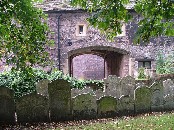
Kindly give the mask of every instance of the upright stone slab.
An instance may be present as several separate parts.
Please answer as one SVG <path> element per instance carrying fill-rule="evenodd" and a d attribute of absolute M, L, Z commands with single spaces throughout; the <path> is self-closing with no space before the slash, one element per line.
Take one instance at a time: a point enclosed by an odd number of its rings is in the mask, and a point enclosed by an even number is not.
<path fill-rule="evenodd" d="M 103 97 L 97 101 L 98 115 L 98 117 L 113 117 L 117 115 L 117 99 L 113 97 L 109 96 L 105 96 L 107 97 Z"/>
<path fill-rule="evenodd" d="M 16 102 L 17 121 L 20 123 L 30 123 L 41 122 L 45 122 L 49 121 L 49 111 L 48 98 L 45 96 L 40 95 L 35 93 L 31 93 L 31 94 L 26 95 L 19 98 Z"/>
<path fill-rule="evenodd" d="M 151 95 L 152 93 L 151 102 L 151 111 L 163 111 L 163 106 L 164 108 L 163 104 L 164 104 L 163 92 L 164 94 L 163 89 L 163 84 L 162 86 L 161 82 L 154 82 L 150 87 Z"/>
<path fill-rule="evenodd" d="M 97 107 L 96 100 L 95 96 L 93 96 L 89 94 L 82 94 L 80 95 L 79 95 L 74 98 L 73 99 L 73 104 L 72 102 L 73 106 L 72 104 L 73 108 L 73 115 L 74 119 L 91 119 L 96 118 L 97 112 Z"/>
<path fill-rule="evenodd" d="M 5 124 L 14 123 L 15 121 L 15 107 L 14 98 L 14 94 L 13 90 L 10 89 L 6 87 L 0 87 L 0 125 L 1 123 Z"/>
<path fill-rule="evenodd" d="M 138 113 L 143 113 L 150 112 L 151 102 L 151 93 L 149 88 L 144 86 L 142 86 L 137 88 L 136 88 L 134 92 L 136 93 L 134 93 L 135 107 L 135 113 L 140 114 Z"/>
<path fill-rule="evenodd" d="M 121 91 L 120 89 L 121 93 L 121 97 L 123 94 L 124 96 L 131 95 L 129 96 L 133 98 L 134 97 L 134 93 L 135 87 L 136 86 L 135 83 L 135 79 L 134 78 L 130 76 L 125 76 L 127 77 L 123 77 L 120 82 Z"/>
<path fill-rule="evenodd" d="M 174 110 L 174 95 L 166 95 L 164 98 L 164 109 L 165 111 L 169 111 Z"/>
<path fill-rule="evenodd" d="M 87 94 L 88 93 L 93 95 L 94 93 L 93 89 L 89 87 L 86 87 L 81 90 L 81 94 Z"/>
<path fill-rule="evenodd" d="M 73 98 L 79 95 L 84 94 L 88 94 L 88 93 L 92 95 L 94 95 L 94 93 L 93 89 L 90 88 L 90 87 L 86 87 L 82 89 L 79 89 L 75 88 L 71 89 L 71 97 Z"/>
<path fill-rule="evenodd" d="M 73 98 L 81 94 L 81 90 L 77 88 L 72 88 L 71 91 L 71 97 Z"/>
<path fill-rule="evenodd" d="M 94 92 L 97 100 L 105 96 L 105 92 L 104 92 L 100 89 L 99 89 L 95 91 Z"/>
<path fill-rule="evenodd" d="M 106 86 L 105 89 L 105 94 L 108 96 L 110 96 L 118 98 L 121 96 L 120 81 L 120 79 L 115 75 L 109 75 L 107 79 L 104 80 L 105 86 Z"/>
<path fill-rule="evenodd" d="M 71 110 L 71 90 L 70 83 L 62 79 L 58 79 L 48 84 L 49 101 L 50 109 L 50 113 L 51 121 L 55 121 L 66 120 L 70 119 L 72 115 Z"/>
<path fill-rule="evenodd" d="M 163 81 L 164 91 L 164 96 L 169 95 L 170 95 L 174 94 L 174 84 L 172 80 L 170 79 L 166 79 L 168 80 Z"/>
<path fill-rule="evenodd" d="M 43 96 L 47 96 L 48 98 L 48 83 L 49 83 L 51 82 L 47 79 L 43 79 L 45 80 L 40 80 L 36 85 L 36 89 L 37 93 L 43 95 Z"/>
<path fill-rule="evenodd" d="M 119 100 L 118 101 L 117 109 L 118 113 L 118 115 L 122 116 L 125 115 L 123 116 L 128 115 L 133 115 L 134 113 L 134 99 L 128 95 L 126 96 L 121 96 Z"/>

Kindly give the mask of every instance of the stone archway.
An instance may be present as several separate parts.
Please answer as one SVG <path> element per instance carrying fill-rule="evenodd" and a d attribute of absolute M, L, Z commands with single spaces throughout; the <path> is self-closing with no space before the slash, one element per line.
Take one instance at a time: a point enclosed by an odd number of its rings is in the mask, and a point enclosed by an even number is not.
<path fill-rule="evenodd" d="M 118 48 L 102 46 L 93 46 L 91 47 L 87 47 L 74 50 L 68 52 L 69 70 L 70 77 L 71 76 L 73 76 L 73 58 L 81 55 L 88 54 L 96 55 L 103 58 L 104 60 L 103 69 L 104 67 L 104 78 L 108 76 L 109 75 L 116 75 L 120 77 L 122 77 L 128 75 L 129 67 L 129 63 L 128 65 L 129 59 L 129 52 L 126 51 Z"/>

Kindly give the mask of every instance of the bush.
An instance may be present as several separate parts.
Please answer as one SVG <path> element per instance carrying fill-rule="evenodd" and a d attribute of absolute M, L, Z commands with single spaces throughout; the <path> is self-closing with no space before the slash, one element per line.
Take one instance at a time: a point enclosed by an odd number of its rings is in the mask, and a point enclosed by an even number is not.
<path fill-rule="evenodd" d="M 87 83 L 93 83 L 97 85 L 98 86 L 103 87 L 103 82 L 99 80 L 87 80 L 85 81 L 79 80 L 69 76 L 70 75 L 64 75 L 63 72 L 56 70 L 54 70 L 49 74 L 44 71 L 39 69 L 34 69 L 34 68 L 29 71 L 15 71 L 15 70 L 7 72 L 0 73 L 0 86 L 4 86 L 14 90 L 16 99 L 17 98 L 21 96 L 32 92 L 36 92 L 36 83 L 43 79 L 47 79 L 51 81 L 58 79 L 62 79 L 66 80 L 71 83 L 71 88 L 77 88 L 81 89 L 85 87 Z"/>
<path fill-rule="evenodd" d="M 147 79 L 147 76 L 145 74 L 145 70 L 142 66 L 140 69 L 139 67 L 138 74 L 138 79 Z"/>
<path fill-rule="evenodd" d="M 166 56 L 161 52 L 159 52 L 157 57 L 157 61 L 156 70 L 157 74 L 170 74 L 174 73 L 174 53 L 172 54 L 168 54 L 170 55 Z"/>

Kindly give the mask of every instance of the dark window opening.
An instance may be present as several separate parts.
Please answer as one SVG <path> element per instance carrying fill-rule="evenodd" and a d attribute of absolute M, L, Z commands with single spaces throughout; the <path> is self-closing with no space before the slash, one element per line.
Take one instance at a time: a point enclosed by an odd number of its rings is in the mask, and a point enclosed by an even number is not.
<path fill-rule="evenodd" d="M 79 34 L 83 34 L 84 28 L 83 30 L 83 25 L 80 25 L 79 28 Z"/>
<path fill-rule="evenodd" d="M 138 61 L 138 68 L 143 67 L 144 68 L 151 69 L 151 61 Z"/>

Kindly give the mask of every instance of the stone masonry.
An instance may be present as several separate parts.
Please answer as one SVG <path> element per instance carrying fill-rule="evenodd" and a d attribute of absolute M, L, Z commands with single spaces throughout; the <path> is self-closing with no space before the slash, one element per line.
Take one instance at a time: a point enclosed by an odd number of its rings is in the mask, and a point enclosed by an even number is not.
<path fill-rule="evenodd" d="M 90 15 L 90 14 L 80 9 L 76 9 L 71 7 L 64 3 L 52 1 L 52 5 L 50 0 L 49 2 L 46 2 L 37 6 L 44 9 L 46 14 L 48 14 L 48 24 L 52 32 L 49 37 L 55 41 L 55 45 L 49 48 L 48 49 L 52 58 L 54 62 L 53 67 L 57 67 L 60 65 L 61 70 L 66 74 L 70 73 L 69 74 L 77 78 L 90 79 L 101 79 L 110 75 L 116 75 L 121 77 L 130 75 L 137 78 L 138 62 L 140 60 L 151 60 L 151 70 L 155 70 L 156 62 L 157 55 L 160 49 L 167 54 L 174 50 L 173 41 L 174 43 L 174 37 L 163 37 L 155 38 L 151 39 L 148 45 L 133 45 L 133 39 L 138 26 L 137 23 L 141 17 L 132 10 L 129 10 L 133 16 L 132 20 L 125 24 L 125 30 L 123 27 L 123 35 L 116 37 L 114 42 L 109 41 L 96 29 L 90 26 L 89 25 L 86 20 Z M 79 26 L 83 26 L 84 35 L 78 34 Z M 97 63 L 102 63 L 97 67 L 99 68 L 95 67 Z M 58 28 L 59 30 L 60 39 L 58 39 Z M 58 43 L 58 41 L 61 47 L 58 49 Z M 58 50 L 60 51 L 60 57 L 58 55 Z M 95 59 L 93 55 L 98 56 L 98 60 L 95 56 Z M 60 58 L 60 63 L 58 63 L 58 59 Z M 57 24 L 59 19 L 59 25 Z M 90 62 L 93 58 L 92 63 Z M 91 54 L 87 56 L 86 54 Z M 93 74 L 93 72 L 97 72 Z M 82 74 L 83 76 L 79 75 Z M 93 68 L 93 70 L 90 69 Z"/>
<path fill-rule="evenodd" d="M 122 77 L 130 75 L 136 78 L 138 75 L 138 65 L 139 61 L 151 61 L 151 69 L 146 70 L 146 74 L 152 77 L 154 74 L 156 67 L 156 63 L 157 55 L 160 51 L 166 55 L 171 54 L 174 50 L 174 37 L 160 37 L 152 38 L 149 43 L 137 45 L 133 44 L 133 40 L 135 36 L 135 33 L 138 27 L 138 21 L 142 18 L 133 11 L 134 0 L 131 0 L 127 8 L 134 18 L 124 25 L 122 29 L 123 33 L 115 38 L 114 42 L 111 42 L 106 39 L 105 36 L 100 33 L 98 29 L 91 27 L 86 20 L 90 15 L 90 14 L 83 10 L 79 8 L 73 8 L 68 4 L 67 0 L 44 0 L 43 4 L 37 4 L 36 6 L 43 9 L 46 14 L 48 14 L 48 20 L 47 22 L 51 32 L 49 35 L 49 39 L 54 41 L 54 45 L 47 47 L 46 50 L 50 53 L 50 57 L 53 61 L 49 67 L 43 68 L 47 71 L 50 71 L 51 68 L 60 68 L 65 74 L 69 74 L 75 78 L 84 79 L 101 79 L 105 78 L 109 75 L 116 75 Z M 5 62 L 1 58 L 0 65 L 0 72 L 5 70 L 6 71 L 10 69 L 9 66 L 5 66 Z M 83 27 L 80 31 L 80 29 L 83 25 Z M 58 33 L 60 37 L 58 38 Z M 58 49 L 58 44 L 60 45 Z"/>

